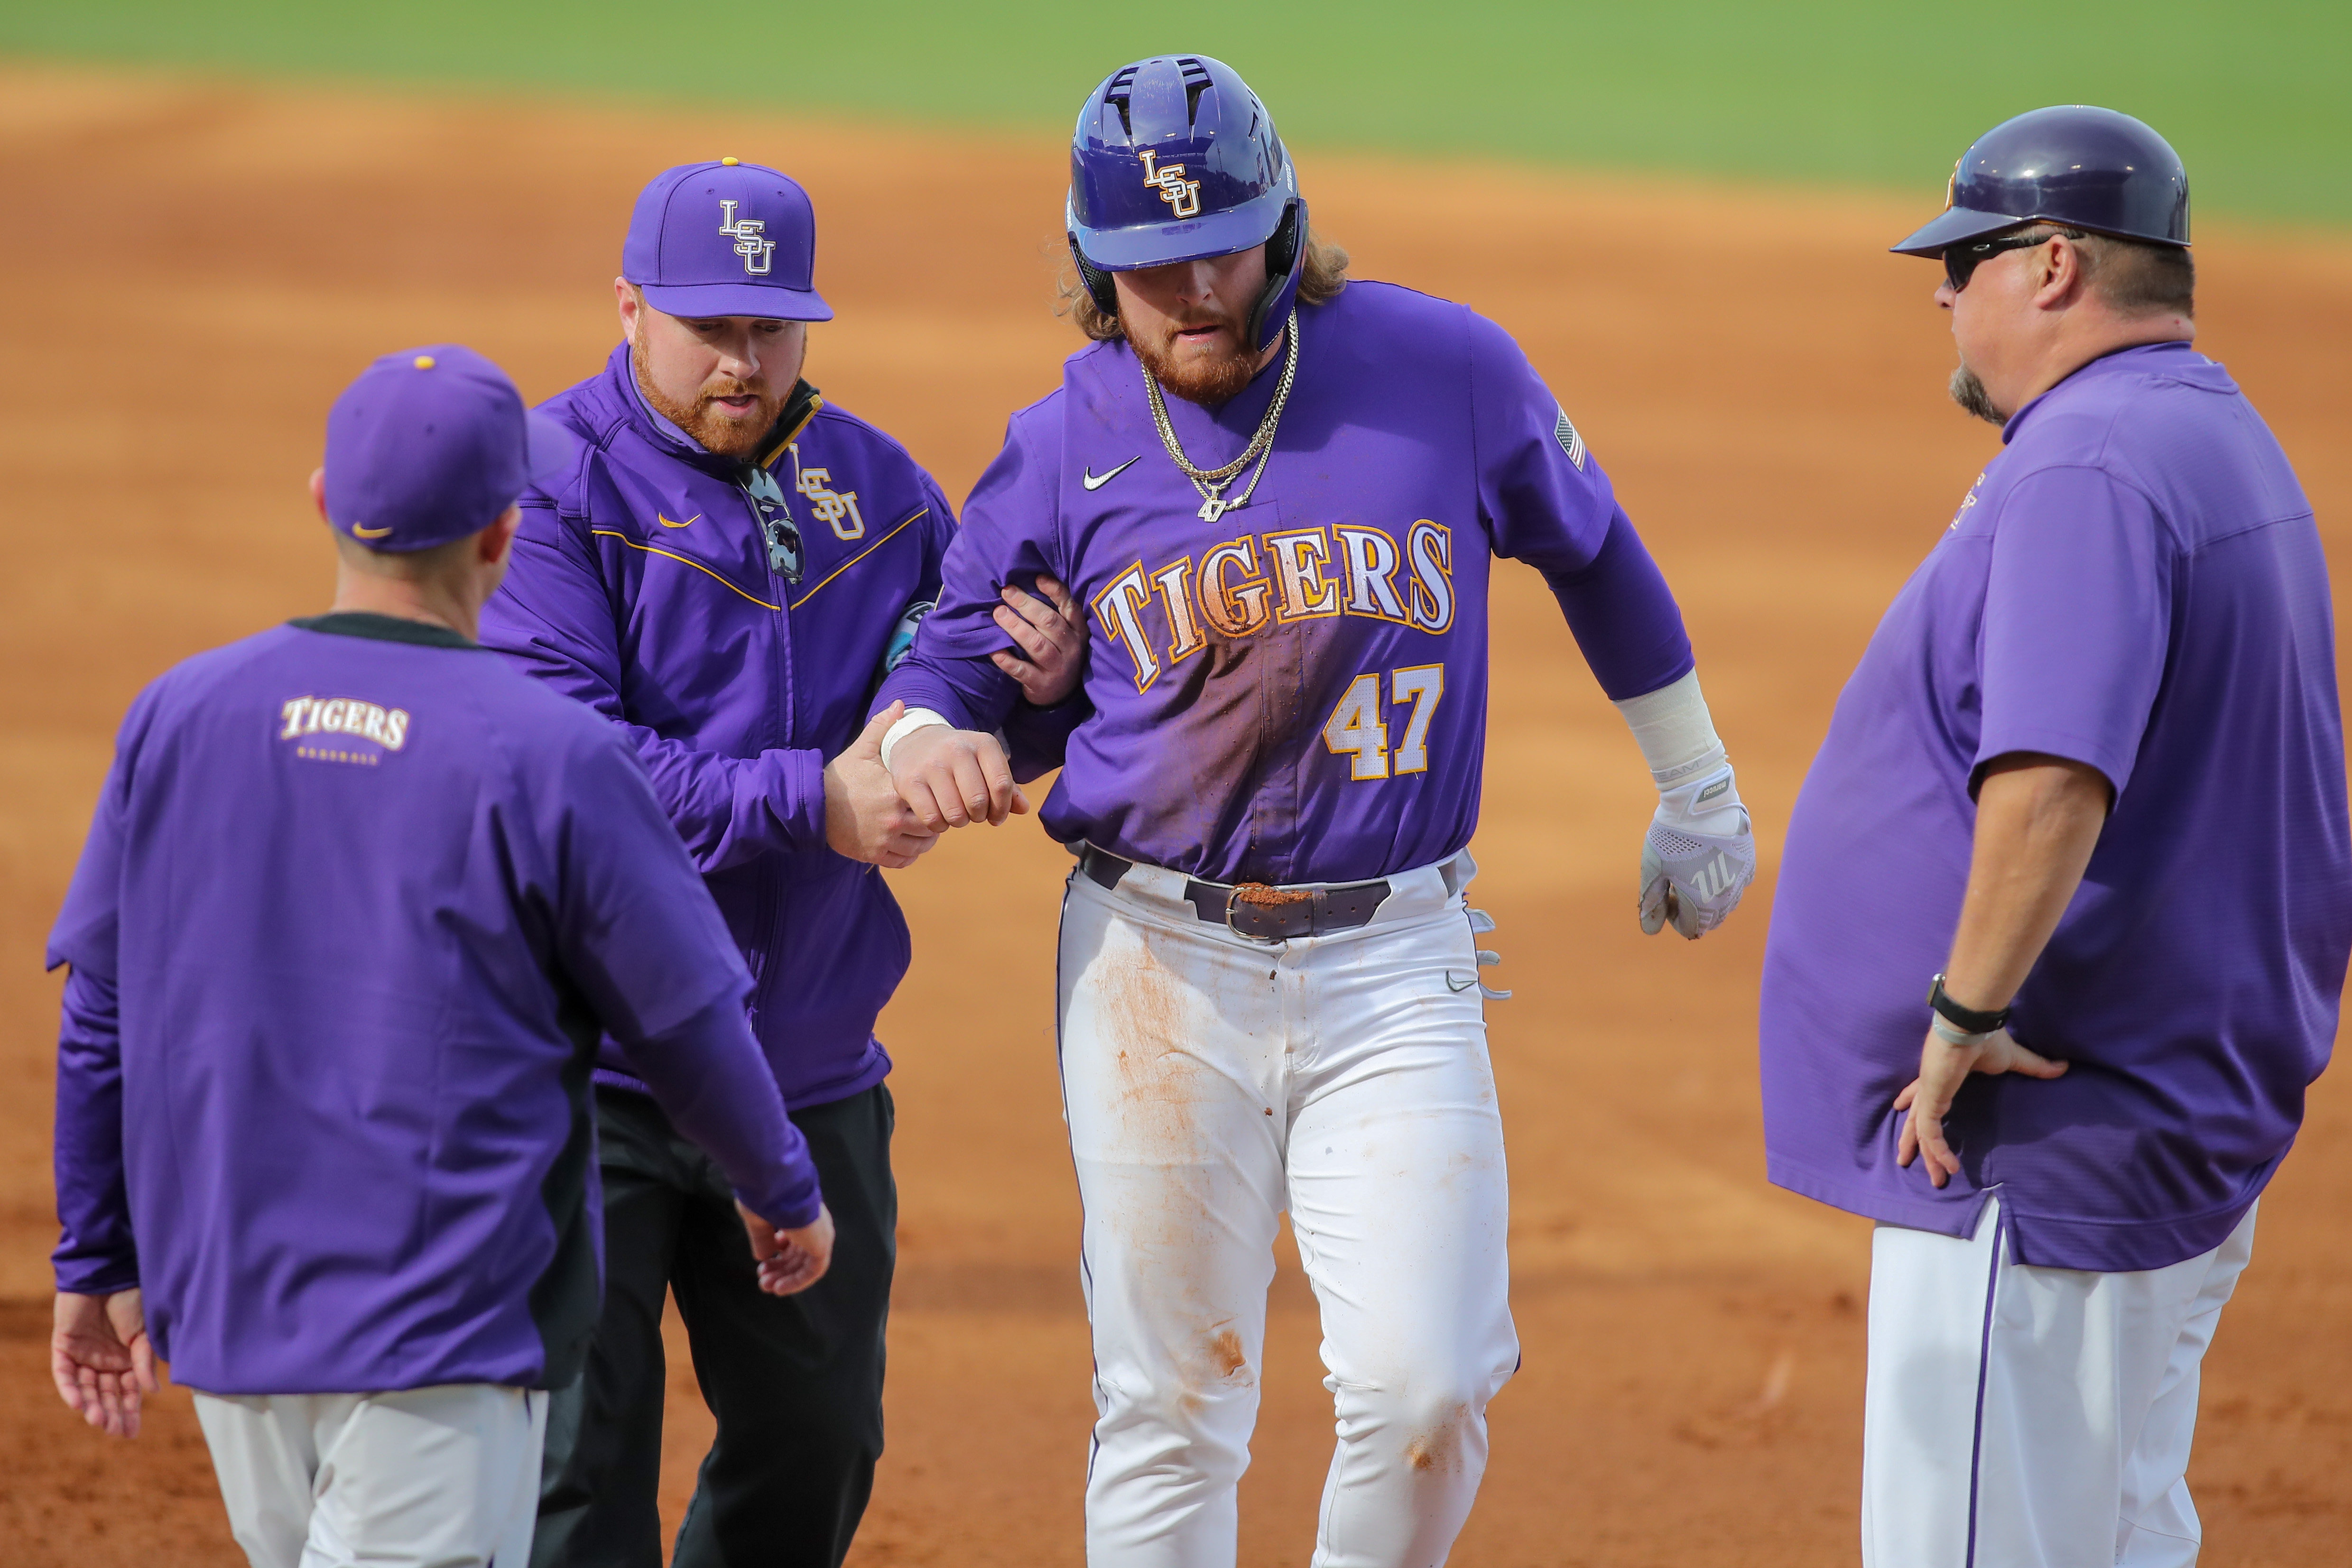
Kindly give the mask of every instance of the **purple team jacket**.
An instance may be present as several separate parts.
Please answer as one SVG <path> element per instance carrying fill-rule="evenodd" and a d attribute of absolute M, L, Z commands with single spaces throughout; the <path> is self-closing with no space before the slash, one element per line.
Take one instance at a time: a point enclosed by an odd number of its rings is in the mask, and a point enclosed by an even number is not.
<path fill-rule="evenodd" d="M 48 946 L 49 965 L 70 964 L 57 1082 L 58 1289 L 93 1295 L 142 1287 L 149 1329 L 178 1381 L 219 1395 L 368 1392 L 467 1382 L 558 1387 L 576 1375 L 598 1310 L 597 1193 L 588 1080 L 600 1027 L 630 1040 L 671 1115 L 703 1139 L 754 1209 L 786 1226 L 814 1218 L 816 1176 L 742 1022 L 749 980 L 632 756 L 610 729 L 447 630 L 377 616 L 340 614 L 275 629 L 183 663 L 142 691 L 126 717 L 88 842 Z"/>
<path fill-rule="evenodd" d="M 856 737 L 902 615 L 935 599 L 953 517 L 939 487 L 898 443 L 861 419 L 825 404 L 803 382 L 763 460 L 798 528 L 804 565 L 796 582 L 776 570 L 736 463 L 712 455 L 642 402 L 624 343 L 602 371 L 542 406 L 579 438 L 578 457 L 565 477 L 525 497 L 510 573 L 482 615 L 482 639 L 554 689 L 594 709 L 624 730 L 718 904 L 755 982 L 753 1028 L 793 1106 L 834 1102 L 878 1083 L 890 1065 L 872 1027 L 909 962 L 908 928 L 877 869 L 839 856 L 825 844 L 822 768 Z M 608 1040 L 600 1076 L 631 1080 L 624 1055 Z"/>

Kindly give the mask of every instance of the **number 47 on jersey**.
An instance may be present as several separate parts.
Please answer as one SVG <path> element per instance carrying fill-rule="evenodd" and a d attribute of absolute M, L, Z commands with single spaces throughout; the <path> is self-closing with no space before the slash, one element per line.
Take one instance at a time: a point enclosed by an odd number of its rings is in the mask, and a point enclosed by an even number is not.
<path fill-rule="evenodd" d="M 1391 708 L 1403 710 L 1402 737 L 1391 751 L 1390 725 L 1381 703 L 1382 676 L 1377 673 L 1361 674 L 1350 683 L 1321 731 L 1329 753 L 1349 756 L 1351 780 L 1369 780 L 1426 771 L 1429 765 L 1426 739 L 1444 686 L 1443 664 L 1400 668 L 1386 676 Z"/>

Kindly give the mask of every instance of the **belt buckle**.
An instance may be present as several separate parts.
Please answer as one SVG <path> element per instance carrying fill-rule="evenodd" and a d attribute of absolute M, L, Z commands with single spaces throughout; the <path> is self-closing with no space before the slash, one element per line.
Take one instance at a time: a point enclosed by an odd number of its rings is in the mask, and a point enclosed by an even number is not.
<path fill-rule="evenodd" d="M 1267 936 L 1244 931 L 1234 923 L 1235 911 L 1245 905 L 1273 918 L 1276 911 L 1286 911 L 1300 904 L 1308 904 L 1306 929 L 1297 935 L 1313 936 L 1316 930 L 1315 905 L 1320 904 L 1322 894 L 1318 890 L 1302 890 L 1294 896 L 1277 901 L 1260 902 L 1241 897 L 1244 890 L 1279 891 L 1271 883 L 1244 883 L 1234 886 L 1227 895 L 1224 924 L 1235 935 L 1248 940 L 1274 943 L 1294 939 L 1287 932 Z"/>

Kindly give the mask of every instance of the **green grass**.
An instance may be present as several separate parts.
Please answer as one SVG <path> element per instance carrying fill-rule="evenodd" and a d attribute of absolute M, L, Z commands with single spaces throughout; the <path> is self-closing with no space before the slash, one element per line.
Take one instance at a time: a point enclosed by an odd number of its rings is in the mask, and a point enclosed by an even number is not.
<path fill-rule="evenodd" d="M 588 0 L 380 0 L 372 5 L 267 0 L 0 0 L 0 52 L 421 82 L 513 84 L 959 122 L 1061 128 L 1091 84 L 1127 58 L 1170 48 L 1211 53 L 1241 68 L 1301 146 L 1475 152 L 1522 160 L 1897 187 L 1936 197 L 1953 160 L 1975 134 L 2010 114 L 2051 102 L 2096 101 L 2142 116 L 2170 138 L 2189 162 L 2200 211 L 2352 223 L 2352 3 L 2340 0 L 2077 0 L 2073 4 L 1893 0 L 1614 0 L 1609 5 L 1369 0 L 1345 5 L 1201 0 L 1180 5 L 975 5 L 921 0 L 668 6 Z"/>

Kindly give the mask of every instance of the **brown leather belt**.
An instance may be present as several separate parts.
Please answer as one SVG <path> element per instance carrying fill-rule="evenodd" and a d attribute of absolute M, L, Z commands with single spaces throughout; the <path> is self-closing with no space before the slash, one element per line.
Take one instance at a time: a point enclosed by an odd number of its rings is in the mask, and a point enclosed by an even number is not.
<path fill-rule="evenodd" d="M 1203 922 L 1223 925 L 1241 936 L 1269 941 L 1300 938 L 1361 927 L 1370 922 L 1391 889 L 1386 879 L 1323 888 L 1270 886 L 1263 883 L 1225 884 L 1188 879 L 1183 894 Z M 1080 867 L 1087 876 L 1107 891 L 1114 891 L 1134 862 L 1088 845 L 1080 855 Z"/>

